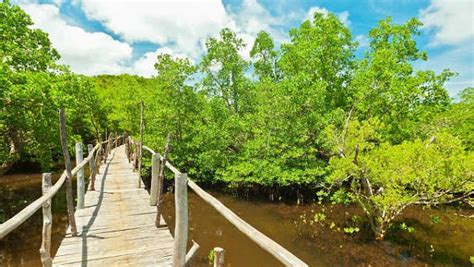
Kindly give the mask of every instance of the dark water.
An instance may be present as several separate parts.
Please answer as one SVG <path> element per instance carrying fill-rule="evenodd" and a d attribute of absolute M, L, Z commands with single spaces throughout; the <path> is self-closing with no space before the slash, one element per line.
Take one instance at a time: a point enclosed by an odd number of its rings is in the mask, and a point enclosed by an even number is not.
<path fill-rule="evenodd" d="M 416 230 L 410 232 L 393 229 L 385 242 L 372 242 L 363 224 L 363 217 L 357 207 L 349 206 L 324 206 L 324 213 L 321 205 L 313 204 L 302 206 L 290 205 L 282 203 L 239 199 L 226 194 L 210 192 L 245 220 L 299 257 L 311 266 L 397 266 L 423 266 L 427 265 L 446 266 L 471 266 L 468 256 L 474 256 L 474 220 L 468 217 L 474 214 L 473 208 L 457 208 L 453 207 L 425 210 L 417 207 L 406 210 L 400 220 Z M 224 219 L 220 214 L 194 194 L 189 193 L 190 238 L 199 243 L 201 247 L 192 265 L 197 266 L 209 266 L 208 254 L 213 247 L 220 246 L 226 250 L 226 266 L 282 266 L 276 259 L 250 240 Z M 0 266 L 41 266 L 38 249 L 41 243 L 42 214 L 40 210 L 19 228 L 0 241 Z M 0 222 L 5 221 L 41 195 L 41 175 L 16 174 L 0 177 Z M 52 251 L 54 255 L 67 228 L 66 203 L 64 188 L 53 199 L 53 228 Z M 168 192 L 165 197 L 164 217 L 172 230 L 174 227 L 174 196 Z M 344 234 L 343 227 L 360 226 L 361 231 L 352 235 Z M 314 221 L 314 215 L 325 213 L 325 220 Z M 352 214 L 359 214 L 355 221 Z"/>
<path fill-rule="evenodd" d="M 364 228 L 363 215 L 356 206 L 327 205 L 324 208 L 316 203 L 302 206 L 290 205 L 279 202 L 269 202 L 243 199 L 216 192 L 210 192 L 217 198 L 246 221 L 277 242 L 311 266 L 424 266 L 428 265 L 441 266 L 472 266 L 468 258 L 474 254 L 474 210 L 470 208 L 461 208 L 424 209 L 417 207 L 407 209 L 397 223 L 404 222 L 415 230 L 410 232 L 393 229 L 385 241 L 381 242 L 372 241 L 369 230 Z M 241 233 L 215 210 L 196 195 L 190 192 L 189 196 L 190 220 L 189 225 L 190 229 L 189 236 L 202 246 L 192 266 L 209 266 L 208 254 L 215 246 L 224 247 L 227 266 L 282 266 L 273 256 L 266 252 Z M 165 198 L 164 216 L 171 229 L 174 230 L 174 196 L 168 192 Z M 352 235 L 344 234 L 343 227 L 360 226 L 361 231 Z M 322 213 L 326 219 L 315 221 L 314 216 Z M 353 214 L 359 214 L 354 223 Z M 437 218 L 434 224 L 432 217 Z"/>
<path fill-rule="evenodd" d="M 0 266 L 41 266 L 39 254 L 39 250 L 41 243 L 42 219 L 41 208 L 33 216 L 4 238 L 0 240 Z M 0 178 L 0 222 L 3 222 L 14 215 L 42 195 L 41 184 L 41 174 L 17 174 L 5 176 Z M 67 214 L 65 188 L 62 188 L 52 199 L 53 226 L 52 231 L 52 251 L 53 255 L 57 250 L 61 241 L 65 234 L 67 226 Z M 53 183 L 59 178 L 60 174 L 53 174 Z"/>

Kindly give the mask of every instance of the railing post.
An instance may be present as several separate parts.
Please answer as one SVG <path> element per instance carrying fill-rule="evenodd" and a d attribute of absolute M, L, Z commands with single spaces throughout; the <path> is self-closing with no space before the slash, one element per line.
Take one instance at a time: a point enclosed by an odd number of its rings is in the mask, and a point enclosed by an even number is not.
<path fill-rule="evenodd" d="M 163 194 L 164 180 L 164 176 L 166 165 L 168 155 L 170 147 L 171 139 L 171 134 L 168 134 L 164 152 L 164 154 L 161 161 L 161 165 L 159 169 L 158 179 L 158 183 L 157 206 L 157 213 L 155 221 L 156 226 L 158 227 L 160 226 L 161 212 L 161 208 L 163 201 Z"/>
<path fill-rule="evenodd" d="M 214 262 L 213 266 L 216 267 L 224 267 L 224 261 L 225 251 L 224 249 L 219 247 L 215 247 L 213 251 L 214 251 Z"/>
<path fill-rule="evenodd" d="M 97 153 L 96 151 L 95 160 L 95 175 L 100 174 L 100 167 L 102 154 L 103 148 L 102 149 L 102 144 L 100 144 L 100 139 L 99 141 L 99 145 Z M 94 189 L 96 188 L 92 189 L 90 190 L 96 190 Z"/>
<path fill-rule="evenodd" d="M 66 181 L 66 193 L 68 216 L 69 222 L 71 229 L 71 236 L 77 236 L 77 228 L 74 215 L 73 197 L 72 186 L 72 180 L 71 165 L 67 142 L 67 134 L 65 120 L 65 112 L 62 106 L 59 112 L 60 132 L 60 136 L 61 144 L 65 165 L 66 172 L 67 176 Z"/>
<path fill-rule="evenodd" d="M 84 182 L 84 168 L 80 168 L 77 173 L 77 181 L 76 179 L 77 185 L 77 208 L 80 209 L 84 208 L 84 193 L 85 189 Z M 76 166 L 80 164 L 83 160 L 83 152 L 82 143 L 78 142 L 75 144 L 76 156 Z"/>
<path fill-rule="evenodd" d="M 186 263 L 186 249 L 188 234 L 188 207 L 187 184 L 187 174 L 175 174 L 175 219 L 176 217 L 174 236 L 175 240 L 174 244 L 173 261 L 173 267 L 184 267 Z"/>
<path fill-rule="evenodd" d="M 125 151 L 129 164 L 131 161 L 131 156 L 130 143 L 128 135 L 128 133 L 125 133 L 124 137 L 123 138 L 123 142 L 125 146 Z"/>
<path fill-rule="evenodd" d="M 111 154 L 112 146 L 112 144 L 113 134 L 111 133 L 108 140 L 107 151 L 106 158 Z"/>
<path fill-rule="evenodd" d="M 159 154 L 156 153 L 152 155 L 152 170 L 150 192 L 150 200 L 149 202 L 150 206 L 156 206 L 158 202 L 158 198 L 159 192 L 158 194 L 159 188 L 159 179 L 158 174 L 159 176 L 160 163 L 160 159 Z"/>
<path fill-rule="evenodd" d="M 138 142 L 137 153 L 138 153 L 137 155 L 138 179 L 138 188 L 141 188 L 142 181 L 141 178 L 141 174 L 142 156 L 142 143 L 140 142 Z"/>
<path fill-rule="evenodd" d="M 90 171 L 89 186 L 89 190 L 95 190 L 95 183 L 96 175 L 95 160 L 93 150 L 94 148 L 92 144 L 89 144 L 87 145 L 88 149 L 88 156 L 92 156 L 90 158 L 89 165 Z M 98 152 L 99 151 L 95 152 L 98 153 Z"/>
<path fill-rule="evenodd" d="M 141 168 L 143 147 L 144 137 L 144 102 L 145 101 L 141 100 L 140 105 L 140 135 L 139 152 L 138 171 L 139 175 L 138 186 L 139 189 L 141 186 Z"/>
<path fill-rule="evenodd" d="M 48 267 L 52 266 L 52 261 L 50 253 L 51 243 L 52 214 L 51 211 L 51 199 L 50 199 L 44 203 L 42 207 L 43 220 L 42 237 L 42 241 L 40 249 L 41 262 L 44 267 Z M 42 173 L 42 193 L 44 196 L 52 185 L 51 177 L 51 173 Z"/>

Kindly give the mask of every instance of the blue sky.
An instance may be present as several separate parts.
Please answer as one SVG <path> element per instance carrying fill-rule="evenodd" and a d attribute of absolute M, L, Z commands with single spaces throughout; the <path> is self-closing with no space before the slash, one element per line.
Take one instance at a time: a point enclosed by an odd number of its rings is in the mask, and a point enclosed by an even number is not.
<path fill-rule="evenodd" d="M 89 75 L 131 73 L 146 76 L 154 75 L 153 65 L 158 53 L 168 53 L 181 57 L 188 57 L 197 63 L 204 52 L 204 42 L 210 36 L 215 36 L 222 27 L 231 27 L 248 45 L 241 53 L 248 58 L 248 52 L 258 31 L 263 30 L 269 31 L 278 45 L 288 41 L 288 31 L 297 26 L 313 12 L 333 12 L 349 27 L 354 37 L 360 44 L 357 55 L 361 57 L 368 44 L 367 33 L 378 21 L 390 15 L 395 23 L 402 23 L 413 17 L 419 18 L 424 24 L 422 35 L 417 38 L 419 48 L 428 52 L 429 62 L 414 62 L 416 69 L 432 69 L 438 72 L 446 68 L 460 73 L 447 84 L 448 90 L 453 97 L 463 88 L 474 85 L 474 0 L 358 0 L 321 0 L 317 1 L 279 0 L 153 0 L 142 1 L 122 0 L 19 0 L 14 2 L 23 7 L 31 16 L 36 26 L 48 32 L 53 43 L 62 56 L 61 62 L 70 65 L 73 71 Z"/>

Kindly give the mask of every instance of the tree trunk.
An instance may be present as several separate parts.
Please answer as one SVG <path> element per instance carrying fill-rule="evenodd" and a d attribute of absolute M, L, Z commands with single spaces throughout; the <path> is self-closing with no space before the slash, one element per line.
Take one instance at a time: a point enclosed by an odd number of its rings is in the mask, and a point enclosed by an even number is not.
<path fill-rule="evenodd" d="M 10 149 L 9 154 L 6 160 L 4 161 L 0 167 L 0 176 L 1 176 L 7 173 L 13 166 L 15 162 L 15 161 L 19 156 L 23 148 L 23 144 L 21 140 L 20 135 L 17 129 L 13 128 L 12 127 L 9 131 L 8 135 L 10 142 Z"/>
<path fill-rule="evenodd" d="M 374 234 L 375 240 L 380 241 L 384 240 L 388 224 L 380 214 L 377 215 L 370 215 L 369 218 L 371 229 Z"/>

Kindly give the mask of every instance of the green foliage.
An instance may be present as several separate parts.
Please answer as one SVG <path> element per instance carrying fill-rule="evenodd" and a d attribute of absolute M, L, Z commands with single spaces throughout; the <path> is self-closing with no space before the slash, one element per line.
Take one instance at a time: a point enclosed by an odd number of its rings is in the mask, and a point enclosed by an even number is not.
<path fill-rule="evenodd" d="M 350 194 L 349 194 L 342 188 L 341 188 L 336 191 L 330 196 L 330 199 L 333 204 L 340 204 L 347 205 L 351 203 L 351 201 Z"/>
<path fill-rule="evenodd" d="M 202 81 L 203 85 L 211 96 L 216 96 L 222 99 L 229 110 L 237 113 L 246 111 L 248 108 L 250 93 L 248 89 L 248 81 L 243 74 L 248 69 L 248 63 L 239 55 L 239 51 L 245 47 L 243 40 L 237 37 L 235 33 L 225 27 L 220 33 L 220 38 L 209 38 L 206 43 L 207 53 L 202 60 L 201 64 L 201 68 L 205 75 Z"/>
<path fill-rule="evenodd" d="M 92 142 L 103 122 L 102 110 L 93 89 L 93 85 L 84 77 L 72 74 L 65 67 L 57 65 L 56 60 L 60 58 L 55 49 L 51 47 L 47 34 L 40 30 L 31 28 L 33 23 L 28 15 L 17 6 L 13 6 L 3 1 L 0 5 L 0 35 L 3 39 L 0 43 L 0 90 L 1 105 L 0 122 L 0 131 L 2 135 L 0 142 L 0 160 L 2 164 L 0 174 L 8 171 L 14 163 L 22 158 L 40 163 L 44 169 L 49 169 L 60 151 L 58 131 L 58 110 L 60 106 L 66 107 L 69 136 L 78 141 L 81 135 L 87 142 Z"/>
<path fill-rule="evenodd" d="M 405 231 L 409 233 L 413 233 L 415 230 L 415 228 L 413 227 L 408 226 L 406 223 L 403 223 L 399 224 L 399 229 L 403 231 Z"/>
<path fill-rule="evenodd" d="M 250 55 L 255 61 L 253 65 L 255 73 L 260 79 L 264 79 L 268 78 L 276 81 L 280 79 L 282 74 L 277 65 L 278 60 L 279 52 L 274 50 L 274 43 L 269 34 L 264 31 L 258 33 L 251 51 L 250 50 Z"/>
<path fill-rule="evenodd" d="M 398 145 L 392 145 L 388 143 L 377 144 L 373 142 L 376 129 L 370 128 L 370 123 L 355 123 L 350 125 L 348 133 L 355 132 L 347 135 L 348 144 L 355 142 L 355 150 L 344 150 L 343 156 L 331 158 L 329 167 L 331 174 L 327 178 L 327 183 L 349 183 L 352 198 L 359 203 L 369 217 L 373 229 L 378 238 L 382 239 L 392 220 L 409 205 L 418 204 L 435 205 L 448 202 L 459 197 L 459 194 L 467 194 L 474 189 L 473 160 L 473 154 L 465 152 L 459 139 L 445 133 L 440 133 L 429 140 L 422 140 L 406 141 Z"/>
<path fill-rule="evenodd" d="M 424 126 L 426 132 L 431 133 L 431 132 L 444 130 L 457 137 L 462 140 L 463 144 L 467 150 L 472 151 L 474 150 L 474 135 L 472 134 L 474 131 L 474 87 L 467 87 L 459 95 L 460 101 L 451 105 L 446 111 L 439 114 L 432 120 L 428 122 L 426 126 Z"/>
<path fill-rule="evenodd" d="M 203 182 L 224 182 L 231 186 L 262 186 L 322 190 L 317 195 L 320 202 L 327 198 L 334 203 L 348 204 L 354 202 L 363 208 L 377 238 L 382 239 L 393 220 L 410 204 L 436 205 L 461 200 L 473 193 L 473 120 L 473 88 L 464 89 L 458 103 L 451 103 L 444 85 L 454 73 L 415 70 L 413 64 L 420 60 L 427 60 L 427 53 L 418 50 L 415 38 L 420 32 L 421 23 L 415 18 L 397 26 L 390 18 L 383 19 L 369 32 L 370 44 L 362 59 L 355 58 L 356 44 L 349 29 L 333 14 L 316 14 L 289 33 L 290 41 L 277 49 L 269 33 L 259 32 L 250 52 L 251 62 L 247 62 L 240 54 L 247 44 L 228 28 L 222 29 L 219 36 L 209 38 L 206 43 L 206 52 L 198 63 L 164 54 L 159 55 L 155 64 L 156 74 L 152 79 L 129 75 L 86 77 L 75 75 L 56 63 L 59 57 L 44 32 L 32 28 L 31 19 L 18 7 L 3 1 L 0 5 L 0 56 L 0 95 L 1 99 L 0 128 L 0 158 L 4 167 L 21 158 L 32 158 L 47 167 L 58 155 L 57 109 L 66 106 L 71 139 L 83 138 L 89 142 L 100 137 L 106 128 L 109 133 L 128 131 L 135 139 L 139 136 L 140 101 L 145 105 L 145 126 L 144 143 L 161 152 L 168 134 L 172 136 L 171 161 L 193 179 Z M 360 219 L 356 218 L 343 232 L 351 234 L 358 232 Z M 318 213 L 308 221 L 322 223 L 325 219 L 324 213 Z"/>
<path fill-rule="evenodd" d="M 344 233 L 351 235 L 359 232 L 360 230 L 360 228 L 356 227 L 344 227 L 343 229 Z"/>
<path fill-rule="evenodd" d="M 430 216 L 431 221 L 433 224 L 437 224 L 441 221 L 440 217 L 436 215 L 431 215 L 433 216 Z"/>
<path fill-rule="evenodd" d="M 431 71 L 415 71 L 411 63 L 418 60 L 427 60 L 426 53 L 418 50 L 414 39 L 419 33 L 420 22 L 415 19 L 411 19 L 407 23 L 400 25 L 393 25 L 390 17 L 379 22 L 378 26 L 369 32 L 369 38 L 371 38 L 370 47 L 363 60 L 359 63 L 352 82 L 352 87 L 356 91 L 353 104 L 356 111 L 356 116 L 364 120 L 376 116 L 385 124 L 383 138 L 395 143 L 399 143 L 408 138 L 414 138 L 417 126 L 420 121 L 431 119 L 435 113 L 445 110 L 449 104 L 449 96 L 442 85 L 454 74 L 447 70 L 438 75 Z"/>
<path fill-rule="evenodd" d="M 209 265 L 212 265 L 214 261 L 215 257 L 215 252 L 214 250 L 210 250 L 208 254 L 208 261 Z"/>

